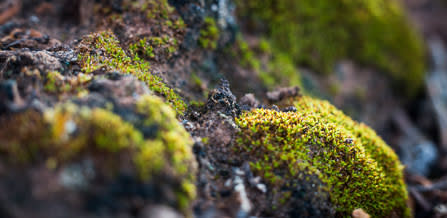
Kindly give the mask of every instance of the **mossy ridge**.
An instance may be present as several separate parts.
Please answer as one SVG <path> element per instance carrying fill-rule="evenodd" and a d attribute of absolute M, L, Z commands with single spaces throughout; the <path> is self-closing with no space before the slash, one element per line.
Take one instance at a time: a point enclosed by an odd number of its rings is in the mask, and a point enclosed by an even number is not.
<path fill-rule="evenodd" d="M 410 24 L 400 4 L 396 1 L 378 0 L 344 1 L 316 0 L 282 0 L 278 1 L 266 0 L 257 1 L 249 0 L 247 1 L 237 1 L 239 17 L 249 20 L 252 28 L 267 32 L 268 37 L 272 40 L 273 46 L 291 56 L 295 62 L 310 66 L 315 70 L 325 73 L 332 72 L 335 62 L 344 58 L 351 58 L 364 64 L 374 66 L 386 72 L 398 82 L 403 83 L 407 95 L 412 95 L 421 88 L 425 69 L 424 44 L 421 38 Z"/>
<path fill-rule="evenodd" d="M 343 216 L 349 216 L 355 208 L 362 208 L 374 217 L 385 217 L 394 214 L 409 217 L 410 212 L 406 205 L 407 193 L 402 174 L 403 168 L 394 152 L 369 128 L 363 124 L 359 124 L 348 117 L 327 102 L 306 97 L 302 97 L 294 101 L 298 112 L 278 112 L 273 110 L 259 109 L 244 114 L 235 121 L 241 128 L 241 136 L 238 140 L 237 150 L 253 157 L 252 166 L 259 173 L 275 188 L 282 179 L 293 179 L 300 169 L 299 165 L 308 166 L 312 174 L 316 174 L 331 189 L 329 193 L 338 213 Z M 277 174 L 278 169 L 287 168 L 289 172 L 283 175 Z"/>
<path fill-rule="evenodd" d="M 109 31 L 105 31 L 87 36 L 82 40 L 78 60 L 83 72 L 87 73 L 87 74 L 102 68 L 106 69 L 108 71 L 117 71 L 134 75 L 136 77 L 141 81 L 145 82 L 151 90 L 163 96 L 173 107 L 179 114 L 183 114 L 186 109 L 186 105 L 179 95 L 176 93 L 164 83 L 160 77 L 153 75 L 150 71 L 150 63 L 137 56 L 132 57 L 127 55 L 124 49 L 120 45 L 120 43 L 114 34 Z"/>
<path fill-rule="evenodd" d="M 137 99 L 135 112 L 145 118 L 143 126 L 149 127 L 156 126 L 156 134 L 152 137 L 146 139 L 136 127 L 108 109 L 100 108 L 91 108 L 68 103 L 57 105 L 54 109 L 50 109 L 41 114 L 35 111 L 28 111 L 22 114 L 14 115 L 11 121 L 17 130 L 14 134 L 21 133 L 23 137 L 10 138 L 6 135 L 0 134 L 0 148 L 2 152 L 8 154 L 12 161 L 17 161 L 24 164 L 41 160 L 43 156 L 53 167 L 75 159 L 86 152 L 105 152 L 109 155 L 122 154 L 127 152 L 131 155 L 135 167 L 142 182 L 149 181 L 158 175 L 166 175 L 179 181 L 179 185 L 175 190 L 177 194 L 177 206 L 184 211 L 190 207 L 190 201 L 195 198 L 195 172 L 194 157 L 191 150 L 192 140 L 187 132 L 177 121 L 175 111 L 161 99 L 155 96 L 147 95 Z M 0 129 L 9 134 L 7 121 Z"/>

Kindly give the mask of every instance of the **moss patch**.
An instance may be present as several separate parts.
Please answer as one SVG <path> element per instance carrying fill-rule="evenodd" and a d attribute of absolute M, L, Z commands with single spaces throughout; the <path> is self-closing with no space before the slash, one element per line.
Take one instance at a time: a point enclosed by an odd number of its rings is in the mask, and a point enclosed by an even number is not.
<path fill-rule="evenodd" d="M 402 174 L 403 167 L 395 154 L 372 129 L 363 124 L 357 123 L 327 102 L 313 99 L 309 97 L 301 97 L 294 102 L 298 112 L 278 112 L 273 110 L 259 109 L 246 113 L 236 120 L 241 129 L 241 135 L 238 139 L 237 151 L 250 157 L 251 165 L 257 173 L 270 183 L 273 189 L 272 193 L 279 193 L 284 182 L 295 178 L 303 170 L 318 177 L 328 188 L 331 201 L 335 206 L 338 214 L 342 216 L 349 216 L 355 208 L 361 208 L 374 217 L 384 217 L 393 215 L 404 216 L 409 216 L 409 210 L 406 205 L 407 193 Z M 283 169 L 288 169 L 285 173 Z"/>
<path fill-rule="evenodd" d="M 262 81 L 265 86 L 269 89 L 273 89 L 277 87 L 292 86 L 297 86 L 302 87 L 301 75 L 289 55 L 274 48 L 269 40 L 265 39 L 261 39 L 255 46 L 249 46 L 248 44 L 242 35 L 238 35 L 235 43 L 229 54 L 239 60 L 241 66 L 245 68 L 254 70 Z"/>
<path fill-rule="evenodd" d="M 184 210 L 189 209 L 191 200 L 195 197 L 195 188 L 194 184 L 195 172 L 194 157 L 191 150 L 192 140 L 187 132 L 176 120 L 175 111 L 158 97 L 146 95 L 141 97 L 136 103 L 135 113 L 142 117 L 142 123 L 134 124 L 126 121 L 116 114 L 109 110 L 101 108 L 91 108 L 70 103 L 61 104 L 53 109 L 47 110 L 43 115 L 35 111 L 31 111 L 13 116 L 9 122 L 2 122 L 0 138 L 0 149 L 12 161 L 27 163 L 42 160 L 42 156 L 53 166 L 71 161 L 86 153 L 95 154 L 102 153 L 106 157 L 115 157 L 126 153 L 130 154 L 136 171 L 143 182 L 152 180 L 156 177 L 162 175 L 179 184 L 174 190 L 177 194 L 177 206 Z M 150 137 L 143 134 L 139 129 L 149 129 L 155 127 Z M 10 134 L 18 136 L 11 138 L 4 134 Z M 14 128 L 9 127 L 12 123 Z"/>
<path fill-rule="evenodd" d="M 109 31 L 105 31 L 88 36 L 83 39 L 79 48 L 80 53 L 78 59 L 83 71 L 88 74 L 99 69 L 104 69 L 108 71 L 116 71 L 131 74 L 138 78 L 141 81 L 145 82 L 151 90 L 163 96 L 175 109 L 178 113 L 183 114 L 186 109 L 186 105 L 181 98 L 181 97 L 165 84 L 161 78 L 151 73 L 149 63 L 137 55 L 130 57 L 120 45 L 120 43 L 114 34 Z M 131 53 L 136 55 L 141 43 L 144 49 L 145 42 L 144 40 L 131 48 L 133 49 Z"/>
<path fill-rule="evenodd" d="M 310 65 L 315 70 L 326 73 L 331 72 L 336 61 L 345 58 L 351 58 L 362 63 L 374 66 L 386 72 L 398 82 L 403 83 L 408 95 L 414 94 L 421 87 L 425 69 L 425 63 L 423 43 L 420 37 L 409 23 L 398 1 L 376 0 L 346 1 L 316 0 L 282 0 L 278 1 L 266 0 L 259 1 L 250 0 L 246 1 L 237 1 L 240 18 L 248 18 L 250 31 L 259 30 L 266 33 L 273 43 L 274 47 L 290 55 L 295 62 L 306 65 Z"/>
<path fill-rule="evenodd" d="M 204 19 L 204 23 L 202 28 L 200 31 L 200 37 L 198 41 L 201 46 L 206 49 L 216 49 L 217 47 L 217 43 L 219 38 L 220 32 L 215 20 L 211 17 L 207 17 Z"/>

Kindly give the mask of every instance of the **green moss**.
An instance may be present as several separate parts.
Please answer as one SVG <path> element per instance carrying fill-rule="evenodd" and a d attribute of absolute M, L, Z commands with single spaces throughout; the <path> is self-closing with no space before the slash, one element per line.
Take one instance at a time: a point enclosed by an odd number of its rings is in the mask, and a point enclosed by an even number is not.
<path fill-rule="evenodd" d="M 267 87 L 288 86 L 297 86 L 302 87 L 301 77 L 300 74 L 295 66 L 289 56 L 284 54 L 285 53 L 278 52 L 272 53 L 265 69 L 260 71 L 260 77 L 264 83 Z"/>
<path fill-rule="evenodd" d="M 243 38 L 240 34 L 237 38 L 236 41 L 236 50 L 234 56 L 238 57 L 241 65 L 246 68 L 250 68 L 260 72 L 261 69 L 261 63 L 259 59 L 257 58 L 256 53 L 252 50 L 248 44 Z"/>
<path fill-rule="evenodd" d="M 367 65 L 374 66 L 386 72 L 394 79 L 405 87 L 408 95 L 414 94 L 422 86 L 425 68 L 424 47 L 421 38 L 410 24 L 400 4 L 395 0 L 362 0 L 358 1 L 304 0 L 282 0 L 278 1 L 268 0 L 257 1 L 253 0 L 237 1 L 239 16 L 248 22 L 249 31 L 258 30 L 265 31 L 273 43 L 274 48 L 284 52 L 292 58 L 294 62 L 310 66 L 315 70 L 325 73 L 331 72 L 336 61 L 345 58 L 350 58 Z"/>
<path fill-rule="evenodd" d="M 144 39 L 141 39 L 137 42 L 129 46 L 129 51 L 131 52 L 132 56 L 137 57 L 141 56 L 149 58 L 154 58 L 155 56 L 154 52 L 154 48 L 147 42 L 147 38 L 142 38 Z"/>
<path fill-rule="evenodd" d="M 128 11 L 130 10 L 144 13 L 146 18 L 148 19 L 152 19 L 161 21 L 164 19 L 168 19 L 175 9 L 168 3 L 168 0 L 123 0 L 122 7 L 123 5 L 124 10 Z"/>
<path fill-rule="evenodd" d="M 49 124 L 53 143 L 53 148 L 57 154 L 55 157 L 61 161 L 71 159 L 82 151 L 88 148 L 89 145 L 94 145 L 96 149 L 109 152 L 116 152 L 128 147 L 140 145 L 143 141 L 143 135 L 138 131 L 129 123 L 123 121 L 120 117 L 109 111 L 101 108 L 90 109 L 86 107 L 79 107 L 73 104 L 65 104 L 54 108 L 56 109 L 46 111 L 45 116 L 45 121 Z M 77 130 L 77 134 L 73 133 Z"/>
<path fill-rule="evenodd" d="M 161 99 L 150 96 L 146 96 L 141 98 L 137 103 L 137 112 L 148 117 L 144 121 L 145 126 L 149 126 L 156 123 L 159 130 L 161 130 L 152 141 L 160 143 L 164 145 L 164 150 L 171 158 L 172 167 L 175 172 L 186 175 L 188 173 L 190 177 L 194 177 L 188 170 L 188 164 L 186 164 L 185 158 L 191 158 L 191 152 L 190 145 L 193 143 L 188 134 L 176 119 L 174 111 L 167 105 L 162 102 Z M 139 160 L 145 160 L 145 155 L 139 156 Z M 149 151 L 145 154 L 154 155 L 154 153 Z M 145 161 L 139 161 L 144 164 Z"/>
<path fill-rule="evenodd" d="M 273 193 L 279 192 L 283 182 L 294 179 L 303 169 L 309 173 L 317 176 L 328 188 L 331 201 L 336 207 L 338 215 L 349 216 L 355 208 L 361 208 L 374 217 L 386 217 L 395 214 L 399 216 L 409 216 L 409 210 L 406 205 L 407 193 L 402 174 L 403 167 L 400 163 L 396 155 L 374 131 L 365 125 L 357 123 L 327 102 L 313 99 L 309 97 L 301 97 L 294 102 L 298 112 L 278 112 L 273 110 L 259 109 L 246 113 L 236 120 L 241 129 L 241 135 L 238 141 L 237 151 L 249 157 L 254 170 L 271 184 Z"/>
<path fill-rule="evenodd" d="M 193 142 L 189 135 L 176 118 L 176 112 L 159 97 L 148 95 L 139 98 L 136 103 L 135 113 L 143 118 L 143 123 L 136 125 L 126 121 L 108 109 L 79 106 L 72 103 L 64 103 L 46 111 L 43 115 L 37 112 L 29 111 L 23 114 L 17 114 L 8 122 L 3 122 L 0 128 L 0 150 L 14 161 L 26 163 L 42 160 L 43 157 L 47 159 L 47 165 L 54 169 L 60 164 L 74 160 L 85 153 L 96 154 L 101 153 L 103 159 L 109 158 L 115 160 L 120 155 L 127 154 L 131 156 L 136 171 L 142 181 L 149 181 L 161 175 L 171 179 L 179 184 L 173 189 L 177 194 L 177 204 L 180 209 L 187 210 L 191 205 L 191 200 L 195 198 L 195 172 L 194 157 L 191 149 Z M 145 138 L 136 126 L 141 126 L 145 128 L 156 127 L 153 136 Z M 19 137 L 8 137 L 2 134 L 13 134 Z M 12 123 L 15 128 L 10 128 Z M 113 165 L 110 170 L 113 171 Z"/>
<path fill-rule="evenodd" d="M 240 34 L 236 39 L 235 48 L 232 55 L 238 59 L 242 67 L 252 69 L 258 73 L 259 77 L 267 88 L 272 89 L 276 87 L 289 86 L 297 86 L 302 87 L 301 82 L 301 76 L 291 58 L 286 54 L 273 48 L 268 40 L 264 39 L 260 40 L 257 46 L 250 47 Z M 265 59 L 264 64 L 260 61 Z"/>
<path fill-rule="evenodd" d="M 201 46 L 206 49 L 216 49 L 217 47 L 217 43 L 219 38 L 220 32 L 215 20 L 211 17 L 206 17 L 204 20 L 204 24 L 201 30 L 200 31 L 200 36 L 199 41 L 198 41 Z"/>
<path fill-rule="evenodd" d="M 138 42 L 134 43 L 129 46 L 129 50 L 132 56 L 136 58 L 142 57 L 142 58 L 146 59 L 148 58 L 153 59 L 159 56 L 164 55 L 169 58 L 178 50 L 179 46 L 178 41 L 174 38 L 170 37 L 166 35 L 162 37 L 152 37 L 140 39 Z"/>
<path fill-rule="evenodd" d="M 56 71 L 51 71 L 46 73 L 46 78 L 44 84 L 44 89 L 46 92 L 59 94 L 63 93 L 76 91 L 79 93 L 81 93 L 85 91 L 81 86 L 85 84 L 91 80 L 93 76 L 89 75 L 86 75 L 82 73 L 80 73 L 76 76 L 64 76 L 60 73 Z"/>
<path fill-rule="evenodd" d="M 2 154 L 8 154 L 1 159 L 8 160 L 8 161 L 21 163 L 28 162 L 36 157 L 36 152 L 40 150 L 42 146 L 50 143 L 51 135 L 49 131 L 47 131 L 47 125 L 39 112 L 32 110 L 28 110 L 18 115 L 11 115 L 0 122 L 0 150 Z"/>
<path fill-rule="evenodd" d="M 138 78 L 141 81 L 145 82 L 151 90 L 163 96 L 175 109 L 179 114 L 183 114 L 186 109 L 186 105 L 178 94 L 176 93 L 163 82 L 161 78 L 151 73 L 149 63 L 141 58 L 137 54 L 137 50 L 141 48 L 140 46 L 142 43 L 143 48 L 147 48 L 144 39 L 131 47 L 131 52 L 129 53 L 136 55 L 132 57 L 126 54 L 125 50 L 120 45 L 120 43 L 113 33 L 107 31 L 91 35 L 84 38 L 79 48 L 80 52 L 78 59 L 83 71 L 87 74 L 102 68 L 106 69 L 108 71 L 116 71 L 131 74 Z M 146 49 L 144 52 L 147 53 Z"/>

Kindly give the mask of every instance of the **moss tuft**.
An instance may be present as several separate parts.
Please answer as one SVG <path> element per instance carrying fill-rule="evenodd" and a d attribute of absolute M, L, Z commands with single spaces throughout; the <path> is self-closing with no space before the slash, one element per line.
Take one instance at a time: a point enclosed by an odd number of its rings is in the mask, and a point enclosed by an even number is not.
<path fill-rule="evenodd" d="M 217 47 L 217 43 L 219 38 L 220 32 L 215 20 L 211 17 L 206 17 L 204 20 L 203 28 L 200 30 L 200 34 L 199 43 L 203 48 L 208 49 L 216 49 Z"/>
<path fill-rule="evenodd" d="M 337 214 L 341 216 L 349 216 L 354 209 L 361 208 L 374 217 L 385 217 L 393 215 L 404 216 L 409 216 L 409 210 L 406 205 L 407 193 L 402 174 L 403 167 L 400 163 L 396 155 L 374 131 L 365 125 L 355 122 L 327 102 L 306 97 L 300 97 L 294 103 L 298 112 L 278 112 L 273 110 L 259 109 L 246 113 L 236 120 L 241 129 L 241 135 L 238 139 L 237 151 L 250 158 L 251 165 L 257 173 L 272 185 L 272 193 L 281 193 L 285 181 L 293 180 L 304 170 L 312 175 L 316 175 L 327 186 L 331 201 L 336 208 Z"/>
<path fill-rule="evenodd" d="M 310 66 L 315 70 L 325 73 L 332 72 L 335 62 L 344 58 L 351 58 L 361 63 L 376 67 L 388 73 L 391 77 L 404 86 L 408 95 L 412 95 L 421 88 L 425 69 L 424 46 L 421 38 L 410 24 L 399 2 L 395 0 L 362 0 L 358 1 L 304 0 L 282 0 L 278 1 L 266 0 L 257 1 L 253 0 L 237 1 L 239 15 L 243 18 L 248 18 L 248 26 L 256 30 L 265 31 L 273 43 L 274 47 L 292 57 L 294 62 Z"/>
<path fill-rule="evenodd" d="M 144 40 L 131 47 L 131 52 L 129 53 L 136 55 L 132 57 L 126 54 L 125 50 L 120 45 L 120 43 L 113 33 L 107 31 L 88 36 L 83 39 L 79 48 L 80 52 L 78 59 L 83 71 L 87 74 L 100 69 L 105 69 L 109 71 L 117 71 L 134 75 L 136 77 L 141 81 L 145 82 L 151 90 L 163 96 L 175 109 L 179 114 L 183 114 L 186 109 L 186 105 L 181 98 L 181 97 L 165 84 L 161 78 L 151 73 L 149 63 L 141 58 L 137 54 L 141 44 L 143 49 L 145 44 Z"/>

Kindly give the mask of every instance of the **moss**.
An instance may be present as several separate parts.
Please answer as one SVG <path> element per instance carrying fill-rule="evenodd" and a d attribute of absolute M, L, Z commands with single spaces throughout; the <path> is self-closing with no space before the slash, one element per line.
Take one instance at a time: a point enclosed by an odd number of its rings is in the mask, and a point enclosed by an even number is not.
<path fill-rule="evenodd" d="M 189 177 L 194 177 L 188 170 L 187 158 L 191 157 L 190 145 L 193 143 L 188 134 L 176 119 L 175 112 L 167 105 L 162 102 L 159 98 L 148 96 L 141 98 L 137 103 L 137 112 L 146 116 L 144 123 L 145 126 L 150 126 L 154 123 L 156 123 L 159 130 L 152 142 L 160 143 L 164 145 L 164 152 L 168 154 L 171 158 L 171 162 L 173 171 L 184 175 L 189 174 Z M 146 159 L 145 155 L 139 155 L 140 164 L 145 162 L 140 160 Z M 144 152 L 152 156 L 151 152 Z"/>
<path fill-rule="evenodd" d="M 233 52 L 233 56 L 239 60 L 241 66 L 256 71 L 265 86 L 270 89 L 274 89 L 275 87 L 290 86 L 297 86 L 302 87 L 301 76 L 293 62 L 293 60 L 285 53 L 277 50 L 273 48 L 270 41 L 262 38 L 256 46 L 250 47 L 241 35 L 236 38 L 235 49 Z M 263 63 L 262 60 L 266 60 Z"/>
<path fill-rule="evenodd" d="M 175 9 L 171 6 L 169 5 L 168 0 L 146 0 L 140 1 L 130 0 L 126 0 L 128 1 L 124 1 L 124 7 L 128 10 L 132 10 L 139 11 L 145 13 L 147 19 L 155 19 L 159 20 L 168 19 L 170 15 L 174 12 Z"/>
<path fill-rule="evenodd" d="M 219 38 L 220 32 L 215 20 L 211 17 L 207 17 L 204 19 L 204 23 L 202 28 L 200 31 L 200 36 L 199 41 L 198 41 L 201 46 L 206 49 L 216 49 L 217 47 L 217 43 Z"/>
<path fill-rule="evenodd" d="M 154 58 L 155 56 L 154 51 L 154 47 L 153 49 L 152 45 L 148 44 L 147 39 L 148 38 L 144 38 L 142 39 L 141 39 L 137 42 L 129 46 L 129 50 L 134 57 L 142 56 L 148 58 Z"/>
<path fill-rule="evenodd" d="M 191 207 L 191 200 L 195 198 L 195 172 L 194 157 L 191 150 L 193 142 L 189 135 L 176 119 L 176 112 L 159 97 L 147 95 L 139 98 L 136 103 L 135 113 L 143 118 L 143 123 L 136 125 L 124 120 L 116 114 L 109 109 L 80 106 L 70 103 L 65 103 L 48 110 L 43 114 L 31 111 L 16 115 L 8 122 L 2 122 L 0 129 L 0 148 L 3 154 L 8 153 L 7 157 L 14 161 L 18 161 L 24 164 L 45 159 L 48 166 L 54 169 L 59 165 L 76 159 L 85 153 L 96 154 L 101 153 L 102 158 L 116 160 L 118 155 L 130 154 L 137 174 L 142 182 L 150 181 L 160 176 L 171 179 L 173 183 L 177 183 L 173 189 L 177 194 L 177 206 L 185 211 Z M 147 129 L 152 127 L 156 127 L 151 137 L 145 137 L 137 126 Z M 9 137 L 3 134 L 11 134 L 18 137 Z M 110 165 L 110 171 L 115 170 Z M 15 128 L 10 128 L 12 123 Z"/>
<path fill-rule="evenodd" d="M 178 50 L 179 46 L 178 41 L 174 38 L 170 37 L 166 35 L 162 37 L 152 37 L 140 39 L 138 42 L 134 43 L 129 46 L 129 50 L 132 56 L 138 59 L 141 57 L 145 59 L 149 58 L 153 59 L 164 54 L 166 58 L 170 58 Z"/>
<path fill-rule="evenodd" d="M 393 215 L 409 216 L 409 210 L 406 205 L 407 193 L 402 174 L 403 167 L 400 163 L 396 155 L 374 131 L 365 125 L 355 122 L 327 102 L 306 97 L 300 97 L 294 103 L 298 112 L 278 112 L 273 110 L 259 109 L 246 113 L 236 120 L 241 129 L 241 133 L 236 150 L 251 158 L 251 164 L 257 173 L 270 183 L 273 188 L 273 193 L 280 192 L 281 185 L 286 181 L 293 179 L 304 169 L 311 174 L 316 175 L 328 188 L 331 201 L 336 207 L 338 215 L 348 217 L 355 208 L 361 208 L 374 217 L 385 217 Z"/>
<path fill-rule="evenodd" d="M 277 53 L 272 53 L 265 69 L 260 72 L 260 77 L 265 85 L 268 87 L 283 86 L 297 86 L 302 87 L 302 83 L 300 74 L 290 58 L 290 57 L 280 52 L 275 52 Z"/>
<path fill-rule="evenodd" d="M 260 72 L 261 69 L 261 65 L 260 61 L 257 57 L 255 52 L 251 49 L 247 42 L 245 41 L 241 35 L 238 35 L 237 39 L 236 40 L 236 53 L 233 55 L 238 57 L 241 65 L 242 66 L 246 68 L 250 68 Z"/>
<path fill-rule="evenodd" d="M 92 76 L 83 74 L 84 73 L 80 73 L 76 76 L 64 76 L 60 73 L 56 71 L 50 71 L 46 73 L 46 77 L 45 81 L 44 90 L 51 93 L 63 93 L 75 91 L 81 92 L 85 90 L 80 86 L 88 82 L 92 79 Z"/>
<path fill-rule="evenodd" d="M 0 125 L 0 150 L 2 154 L 6 154 L 8 155 L 2 159 L 19 163 L 28 162 L 35 157 L 36 152 L 42 148 L 42 146 L 50 143 L 51 135 L 49 131 L 44 131 L 47 129 L 47 125 L 39 112 L 32 110 L 28 110 L 18 115 L 11 115 L 6 118 L 2 118 Z"/>
<path fill-rule="evenodd" d="M 87 74 L 102 68 L 106 69 L 108 71 L 117 71 L 134 75 L 136 77 L 141 81 L 145 82 L 151 90 L 163 96 L 174 108 L 179 114 L 183 114 L 186 109 L 186 105 L 178 94 L 176 93 L 163 82 L 161 78 L 151 73 L 149 63 L 141 58 L 136 54 L 139 47 L 140 43 L 131 47 L 131 52 L 129 53 L 136 55 L 132 57 L 126 54 L 125 50 L 120 45 L 120 43 L 113 33 L 106 31 L 85 37 L 81 43 L 80 52 L 78 59 L 83 71 Z M 146 45 L 144 39 L 142 42 L 143 46 Z"/>
<path fill-rule="evenodd" d="M 53 157 L 62 161 L 71 159 L 82 151 L 88 148 L 89 145 L 94 145 L 96 149 L 109 152 L 116 152 L 129 147 L 140 145 L 143 141 L 143 137 L 141 133 L 134 128 L 131 124 L 124 121 L 117 115 L 108 110 L 99 108 L 91 109 L 84 107 L 79 107 L 73 104 L 68 103 L 57 107 L 55 109 L 46 111 L 45 116 L 45 121 L 49 124 L 53 143 L 53 148 L 57 154 Z"/>
<path fill-rule="evenodd" d="M 422 85 L 425 67 L 424 49 L 422 40 L 409 23 L 403 10 L 398 1 L 379 0 L 343 1 L 317 0 L 282 0 L 278 1 L 266 0 L 259 1 L 250 0 L 246 1 L 237 1 L 240 18 L 248 18 L 248 22 L 251 32 L 258 30 L 266 33 L 273 43 L 273 47 L 287 54 L 297 63 L 310 66 L 315 70 L 325 73 L 331 72 L 336 61 L 345 58 L 351 58 L 361 63 L 376 67 L 386 72 L 394 79 L 406 88 L 406 93 L 410 95 L 415 93 Z"/>

